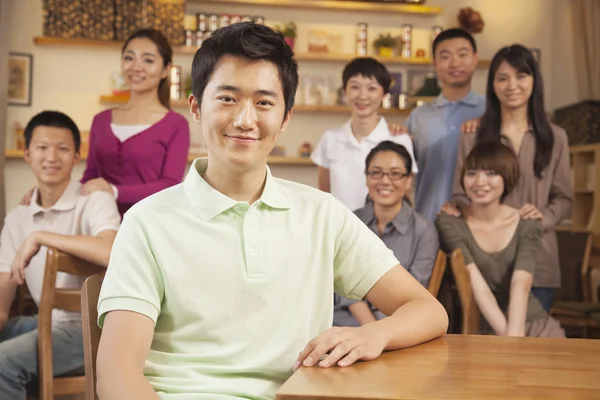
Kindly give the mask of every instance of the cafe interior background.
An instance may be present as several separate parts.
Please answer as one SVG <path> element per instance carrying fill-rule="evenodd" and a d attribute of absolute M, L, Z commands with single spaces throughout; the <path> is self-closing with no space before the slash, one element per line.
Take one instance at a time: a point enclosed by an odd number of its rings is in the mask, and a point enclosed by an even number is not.
<path fill-rule="evenodd" d="M 592 271 L 582 280 L 581 268 L 587 237 L 592 233 L 594 244 L 598 244 L 600 210 L 599 175 L 593 173 L 600 153 L 593 143 L 598 141 L 600 86 L 600 7 L 593 13 L 582 12 L 595 0 L 426 0 L 420 5 L 401 5 L 397 3 L 369 1 L 320 0 L 116 0 L 103 2 L 83 0 L 0 0 L 0 56 L 3 61 L 0 66 L 0 151 L 6 155 L 0 158 L 0 215 L 17 206 L 21 197 L 34 185 L 34 177 L 22 156 L 22 128 L 34 114 L 47 109 L 61 110 L 71 116 L 79 126 L 85 143 L 94 114 L 122 102 L 126 93 L 119 80 L 120 42 L 113 40 L 127 34 L 127 26 L 118 26 L 114 21 L 136 21 L 165 29 L 175 45 L 174 65 L 180 67 L 178 76 L 173 75 L 174 93 L 173 109 L 187 117 L 190 122 L 192 141 L 190 160 L 203 151 L 201 135 L 185 105 L 192 58 L 201 35 L 197 35 L 199 14 L 204 16 L 207 27 L 250 17 L 286 31 L 292 36 L 300 67 L 301 83 L 292 120 L 269 163 L 275 176 L 317 186 L 317 169 L 307 156 L 325 130 L 343 124 L 349 116 L 337 97 L 344 63 L 356 56 L 361 28 L 366 24 L 366 53 L 380 57 L 394 75 L 396 89 L 384 114 L 390 122 L 403 123 L 414 106 L 428 100 L 430 93 L 422 92 L 424 79 L 431 76 L 431 40 L 436 29 L 459 26 L 460 12 L 483 22 L 481 32 L 475 34 L 480 61 L 473 80 L 473 91 L 484 94 L 489 60 L 500 47 L 517 42 L 533 49 L 540 63 L 545 85 L 545 105 L 552 119 L 567 129 L 571 146 L 587 145 L 587 152 L 572 156 L 575 191 L 574 216 L 560 227 L 561 266 L 564 277 L 562 293 L 557 300 L 598 300 L 599 273 Z M 106 16 L 98 18 L 100 28 L 75 29 L 82 20 L 72 17 L 88 8 Z M 85 164 L 83 160 L 73 171 L 74 177 L 81 177 Z M 375 49 L 374 42 L 378 39 L 383 48 Z M 407 24 L 412 27 L 407 38 Z"/>

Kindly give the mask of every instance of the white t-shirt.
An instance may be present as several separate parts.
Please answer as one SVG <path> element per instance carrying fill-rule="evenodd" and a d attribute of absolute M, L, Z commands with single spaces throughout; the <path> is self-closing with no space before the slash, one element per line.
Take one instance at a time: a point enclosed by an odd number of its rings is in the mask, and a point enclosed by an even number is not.
<path fill-rule="evenodd" d="M 9 274 L 16 254 L 23 242 L 35 231 L 47 231 L 65 235 L 80 235 L 95 236 L 106 230 L 118 230 L 120 223 L 120 217 L 115 200 L 110 194 L 104 191 L 96 191 L 86 196 L 79 195 L 81 184 L 75 181 L 71 181 L 64 193 L 56 203 L 50 209 L 44 209 L 37 204 L 38 193 L 37 188 L 34 192 L 29 206 L 19 206 L 11 211 L 6 217 L 0 238 L 0 272 Z M 44 277 L 47 248 L 43 246 L 38 253 L 34 256 L 25 270 L 25 280 L 32 298 L 39 307 Z M 63 288 L 81 288 L 84 278 L 69 274 L 59 272 L 56 281 L 56 287 Z M 53 322 L 80 318 L 80 313 L 76 313 L 55 309 L 52 315 Z"/>
<path fill-rule="evenodd" d="M 314 163 L 321 167 L 329 169 L 330 173 L 330 192 L 344 204 L 352 210 L 360 209 L 364 206 L 368 190 L 366 185 L 365 166 L 366 158 L 370 151 L 382 141 L 389 140 L 405 147 L 411 156 L 413 163 L 412 172 L 417 174 L 418 170 L 414 156 L 412 139 L 406 134 L 394 136 L 390 134 L 386 120 L 382 117 L 373 131 L 359 142 L 353 134 L 350 121 L 341 126 L 326 131 L 311 156 Z"/>

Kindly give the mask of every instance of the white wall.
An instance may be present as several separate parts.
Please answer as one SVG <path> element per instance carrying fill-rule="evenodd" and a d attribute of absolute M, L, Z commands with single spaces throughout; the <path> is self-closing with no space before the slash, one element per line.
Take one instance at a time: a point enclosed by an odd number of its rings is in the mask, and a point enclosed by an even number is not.
<path fill-rule="evenodd" d="M 296 47 L 296 51 L 305 51 L 307 45 L 304 33 L 310 28 L 323 27 L 343 34 L 345 51 L 351 52 L 354 47 L 355 24 L 364 21 L 369 22 L 371 38 L 380 31 L 392 30 L 405 22 L 415 26 L 414 47 L 428 48 L 430 28 L 435 25 L 447 27 L 456 26 L 456 15 L 461 7 L 470 6 L 481 12 L 486 25 L 483 33 L 477 35 L 480 57 L 490 59 L 499 47 L 517 42 L 530 47 L 540 48 L 542 55 L 542 69 L 547 89 L 546 103 L 549 109 L 577 101 L 571 43 L 572 36 L 567 16 L 568 2 L 561 0 L 505 0 L 501 2 L 488 0 L 428 0 L 428 4 L 442 6 L 443 14 L 436 16 L 388 15 L 364 13 L 320 12 L 259 7 L 239 7 L 189 4 L 189 11 L 198 11 L 263 15 L 271 23 L 293 20 L 298 23 L 300 34 Z M 110 72 L 119 72 L 119 50 L 102 48 L 46 47 L 33 45 L 32 37 L 42 35 L 42 9 L 40 0 L 20 0 L 13 2 L 9 40 L 9 50 L 34 54 L 33 87 L 33 102 L 31 107 L 9 107 L 6 122 L 8 129 L 7 148 L 14 148 L 14 123 L 24 125 L 32 115 L 45 109 L 57 109 L 68 113 L 83 130 L 88 130 L 94 115 L 104 108 L 99 102 L 99 95 L 110 94 Z M 282 137 L 279 144 L 285 147 L 287 155 L 295 156 L 299 145 L 304 141 L 309 141 L 315 145 L 324 129 L 344 123 L 346 115 L 307 114 L 296 113 L 288 130 Z M 21 196 L 35 182 L 27 167 L 21 160 L 6 160 L 6 209 L 14 207 Z M 328 74 L 336 88 L 341 84 L 342 63 L 300 62 L 300 74 Z M 276 175 L 316 186 L 316 169 L 312 166 L 274 166 L 272 172 Z M 474 90 L 484 93 L 486 70 L 477 70 L 474 80 Z M 189 73 L 192 55 L 175 55 L 174 63 L 182 66 L 184 73 Z M 406 67 L 396 66 L 389 69 L 398 72 L 406 72 Z M 83 164 L 74 171 L 75 178 L 81 177 Z M 402 117 L 387 118 L 401 124 Z M 431 67 L 410 67 L 425 70 Z M 176 110 L 186 115 L 186 110 Z"/>

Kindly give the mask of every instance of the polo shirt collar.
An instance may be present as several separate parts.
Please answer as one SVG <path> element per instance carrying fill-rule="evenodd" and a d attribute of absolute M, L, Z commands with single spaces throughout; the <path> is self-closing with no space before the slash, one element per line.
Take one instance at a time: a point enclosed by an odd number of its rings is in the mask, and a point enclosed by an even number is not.
<path fill-rule="evenodd" d="M 75 208 L 78 197 L 79 190 L 81 186 L 79 182 L 74 181 L 70 181 L 67 187 L 61 196 L 55 204 L 49 208 L 50 210 L 63 211 L 69 211 Z M 32 216 L 47 210 L 38 204 L 39 193 L 39 189 L 36 187 L 33 192 L 31 200 L 28 208 Z"/>
<path fill-rule="evenodd" d="M 389 135 L 389 130 L 387 122 L 384 117 L 380 117 L 378 123 L 372 132 L 367 136 L 364 139 L 375 144 L 377 144 L 384 140 L 388 139 Z M 351 124 L 351 118 L 342 127 L 342 134 L 338 135 L 338 140 L 341 141 L 346 142 L 357 141 L 353 134 Z"/>
<path fill-rule="evenodd" d="M 473 91 L 469 91 L 467 95 L 456 103 L 461 103 L 470 106 L 474 107 L 479 104 L 478 97 Z M 436 104 L 439 109 L 449 104 L 454 103 L 446 98 L 442 93 L 436 98 Z"/>
<path fill-rule="evenodd" d="M 391 223 L 398 232 L 402 234 L 406 234 L 410 227 L 412 219 L 413 219 L 414 211 L 405 200 L 402 207 L 400 211 L 394 218 Z M 370 226 L 377 223 L 376 218 L 374 212 L 374 205 L 372 201 L 368 201 L 364 207 L 365 219 L 367 225 Z"/>
<path fill-rule="evenodd" d="M 232 199 L 210 186 L 202 177 L 206 170 L 208 165 L 208 158 L 197 158 L 193 163 L 183 183 L 184 190 L 191 202 L 192 206 L 199 214 L 203 220 L 209 221 L 224 212 L 230 209 L 241 202 Z M 263 192 L 258 201 L 274 209 L 288 209 L 292 206 L 289 197 L 285 191 L 272 175 L 267 165 L 266 168 L 266 180 Z"/>

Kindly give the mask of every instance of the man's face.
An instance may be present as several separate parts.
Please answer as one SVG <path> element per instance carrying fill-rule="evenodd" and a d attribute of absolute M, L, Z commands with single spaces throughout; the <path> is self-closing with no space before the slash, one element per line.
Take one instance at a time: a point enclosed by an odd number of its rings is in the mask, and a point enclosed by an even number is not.
<path fill-rule="evenodd" d="M 434 59 L 434 65 L 439 81 L 443 86 L 461 88 L 470 84 L 473 75 L 478 61 L 477 55 L 473 50 L 471 43 L 467 39 L 461 38 L 455 38 L 443 41 L 437 46 Z"/>
<path fill-rule="evenodd" d="M 29 147 L 25 150 L 24 157 L 27 163 L 29 163 L 39 183 L 52 186 L 59 185 L 69 181 L 73 167 L 79 159 L 79 153 L 75 151 L 75 144 L 72 133 L 69 129 L 49 126 L 37 126 L 33 131 L 31 141 Z"/>
<path fill-rule="evenodd" d="M 276 65 L 266 60 L 253 60 L 231 55 L 224 55 L 217 64 L 203 93 L 201 107 L 193 96 L 190 97 L 190 108 L 196 122 L 200 124 L 210 160 L 219 164 L 246 169 L 256 168 L 266 164 L 267 158 L 274 147 L 280 135 L 287 127 L 291 113 L 285 116 L 285 103 L 282 85 Z"/>

